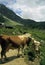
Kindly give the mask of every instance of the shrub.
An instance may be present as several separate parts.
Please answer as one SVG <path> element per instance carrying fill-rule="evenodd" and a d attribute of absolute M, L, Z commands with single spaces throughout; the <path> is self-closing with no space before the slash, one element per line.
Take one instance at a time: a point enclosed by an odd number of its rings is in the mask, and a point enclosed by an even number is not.
<path fill-rule="evenodd" d="M 27 47 L 24 51 L 25 58 L 30 61 L 30 60 L 33 61 L 35 59 L 36 55 L 35 51 L 32 45 L 32 43 L 30 43 L 29 47 Z"/>

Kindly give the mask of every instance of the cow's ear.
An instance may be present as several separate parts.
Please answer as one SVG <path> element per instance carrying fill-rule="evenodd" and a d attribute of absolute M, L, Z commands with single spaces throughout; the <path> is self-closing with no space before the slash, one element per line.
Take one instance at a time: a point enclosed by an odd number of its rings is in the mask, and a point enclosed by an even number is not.
<path fill-rule="evenodd" d="M 32 40 L 31 37 L 29 37 L 30 41 Z"/>
<path fill-rule="evenodd" d="M 2 36 L 3 35 L 0 35 L 0 39 Z"/>

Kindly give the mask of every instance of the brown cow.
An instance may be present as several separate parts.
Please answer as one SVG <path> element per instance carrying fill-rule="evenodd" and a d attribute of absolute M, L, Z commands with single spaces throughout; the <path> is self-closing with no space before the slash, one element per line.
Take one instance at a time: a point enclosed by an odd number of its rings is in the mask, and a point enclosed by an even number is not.
<path fill-rule="evenodd" d="M 31 38 L 31 34 L 27 33 L 23 35 L 13 36 L 4 35 L 0 36 L 0 42 L 2 50 L 1 53 L 1 57 L 3 63 L 4 61 L 3 56 L 4 56 L 6 60 L 6 51 L 7 51 L 13 47 L 16 48 L 18 48 L 18 56 L 19 54 L 20 46 L 22 49 L 22 53 L 23 51 L 23 50 L 26 44 L 28 47 L 31 40 L 30 36 Z"/>

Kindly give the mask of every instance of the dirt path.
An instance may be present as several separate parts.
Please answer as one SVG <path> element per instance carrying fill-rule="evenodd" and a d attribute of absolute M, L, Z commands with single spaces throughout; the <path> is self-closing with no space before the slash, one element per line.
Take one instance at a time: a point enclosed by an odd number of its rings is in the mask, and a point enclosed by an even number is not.
<path fill-rule="evenodd" d="M 17 56 L 17 50 L 9 50 L 6 54 L 9 60 L 5 63 L 3 64 L 1 64 L 1 59 L 0 60 L 0 65 L 27 65 L 25 61 L 24 62 L 24 58 L 18 57 Z M 0 50 L 1 52 L 1 47 Z M 1 54 L 0 57 L 1 58 Z"/>
<path fill-rule="evenodd" d="M 1 64 L 1 54 L 0 57 L 0 65 L 40 65 L 39 61 L 40 60 L 36 58 L 34 61 L 34 62 L 29 61 L 28 64 L 23 60 L 25 59 L 21 57 L 17 57 L 17 50 L 16 49 L 14 50 L 9 50 L 6 54 L 8 58 L 8 61 L 5 62 L 7 63 Z M 1 52 L 1 47 L 0 50 Z"/>

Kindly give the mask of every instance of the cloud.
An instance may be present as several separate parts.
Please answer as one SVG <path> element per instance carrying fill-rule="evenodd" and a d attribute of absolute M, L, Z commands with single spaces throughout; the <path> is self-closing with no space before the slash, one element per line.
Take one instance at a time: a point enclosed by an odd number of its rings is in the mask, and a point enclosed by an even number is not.
<path fill-rule="evenodd" d="M 3 1 L 0 0 L 0 2 L 5 3 L 6 3 L 6 6 L 13 10 L 15 13 L 23 18 L 25 18 L 32 19 L 38 21 L 44 21 L 45 19 L 45 0 L 32 0 L 34 1 L 30 0 L 1 0 Z"/>
<path fill-rule="evenodd" d="M 10 4 L 16 3 L 16 0 L 0 0 L 0 3 L 7 4 L 5 5 Z"/>
<path fill-rule="evenodd" d="M 19 8 L 15 10 L 15 12 L 18 16 L 18 13 L 21 17 L 22 10 Z"/>
<path fill-rule="evenodd" d="M 36 4 L 45 5 L 45 0 L 38 0 L 36 3 Z"/>
<path fill-rule="evenodd" d="M 44 11 L 45 6 L 41 7 L 28 8 L 27 9 L 23 8 L 25 9 L 22 13 L 22 17 L 25 18 L 34 19 L 32 20 L 40 21 L 44 21 L 45 19 L 45 9 Z"/>

